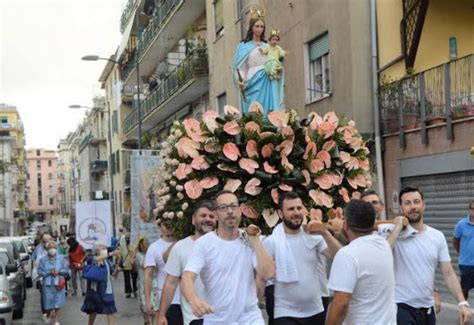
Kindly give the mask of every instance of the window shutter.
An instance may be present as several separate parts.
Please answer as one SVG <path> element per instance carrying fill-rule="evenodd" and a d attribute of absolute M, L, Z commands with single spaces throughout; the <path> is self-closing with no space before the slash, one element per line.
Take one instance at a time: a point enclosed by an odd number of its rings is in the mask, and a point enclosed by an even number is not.
<path fill-rule="evenodd" d="M 309 43 L 309 53 L 310 61 L 313 61 L 319 58 L 328 53 L 329 53 L 329 39 L 327 31 L 326 33 L 322 35 Z"/>

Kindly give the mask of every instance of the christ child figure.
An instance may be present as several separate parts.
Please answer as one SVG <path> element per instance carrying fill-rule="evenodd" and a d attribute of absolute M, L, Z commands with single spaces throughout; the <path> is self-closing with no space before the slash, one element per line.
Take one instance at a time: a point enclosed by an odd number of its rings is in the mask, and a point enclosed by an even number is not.
<path fill-rule="evenodd" d="M 267 73 L 271 79 L 280 79 L 283 72 L 283 67 L 281 61 L 286 56 L 286 51 L 284 50 L 278 45 L 280 41 L 280 32 L 277 30 L 272 30 L 268 40 L 269 42 L 268 46 L 260 49 L 263 54 L 267 55 L 267 60 L 264 65 L 265 69 Z"/>

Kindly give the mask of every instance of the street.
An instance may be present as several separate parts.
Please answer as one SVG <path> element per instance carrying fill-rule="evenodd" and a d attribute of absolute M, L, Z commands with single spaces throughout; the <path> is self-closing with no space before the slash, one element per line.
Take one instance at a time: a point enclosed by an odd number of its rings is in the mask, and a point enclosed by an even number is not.
<path fill-rule="evenodd" d="M 125 298 L 123 291 L 123 276 L 121 273 L 118 278 L 113 281 L 115 300 L 118 311 L 116 315 L 116 325 L 142 324 L 143 320 L 140 312 L 138 299 L 134 298 Z M 83 300 L 83 296 L 77 296 L 73 297 L 68 295 L 65 308 L 61 311 L 60 323 L 63 325 L 82 325 L 87 324 L 87 315 L 80 310 Z M 16 320 L 12 323 L 15 325 L 36 325 L 43 324 L 41 317 L 39 290 L 32 288 L 28 290 L 28 296 L 25 308 L 25 313 L 23 319 Z M 454 325 L 459 324 L 457 321 L 457 306 L 450 304 L 443 304 L 442 310 L 441 314 L 437 316 L 437 324 L 442 325 Z M 100 325 L 107 324 L 105 316 L 98 316 L 95 324 Z M 474 322 L 469 323 L 474 325 Z"/>

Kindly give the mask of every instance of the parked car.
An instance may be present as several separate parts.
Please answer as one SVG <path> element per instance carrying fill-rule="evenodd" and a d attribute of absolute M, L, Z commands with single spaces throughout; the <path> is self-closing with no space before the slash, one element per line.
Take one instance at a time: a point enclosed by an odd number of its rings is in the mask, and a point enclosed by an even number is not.
<path fill-rule="evenodd" d="M 29 249 L 22 239 L 19 237 L 5 237 L 10 239 L 16 247 L 18 252 L 19 252 L 20 260 L 24 270 L 25 276 L 26 286 L 27 288 L 31 288 L 33 284 L 32 279 L 32 266 L 31 257 L 29 251 Z"/>
<path fill-rule="evenodd" d="M 4 248 L 0 248 L 0 261 L 4 261 L 5 269 L 5 273 L 7 277 L 9 283 L 9 287 L 13 304 L 13 318 L 23 318 L 24 300 L 24 277 L 19 268 L 13 257 L 7 249 L 3 247 Z"/>
<path fill-rule="evenodd" d="M 11 325 L 13 316 L 13 303 L 10 290 L 9 283 L 7 276 L 8 257 L 5 255 L 0 255 L 0 324 Z"/>
<path fill-rule="evenodd" d="M 27 296 L 26 288 L 26 284 L 25 271 L 24 267 L 22 263 L 28 259 L 25 257 L 21 258 L 18 250 L 13 240 L 7 237 L 0 237 L 0 247 L 6 248 L 9 252 L 12 257 L 14 262 L 18 268 L 18 271 L 21 276 L 23 280 L 21 284 L 22 284 L 23 294 L 23 299 L 26 300 Z"/>

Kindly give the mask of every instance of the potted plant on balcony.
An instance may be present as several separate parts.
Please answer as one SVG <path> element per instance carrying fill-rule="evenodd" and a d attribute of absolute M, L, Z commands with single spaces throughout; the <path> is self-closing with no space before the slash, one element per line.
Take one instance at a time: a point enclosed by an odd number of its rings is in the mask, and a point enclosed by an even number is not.
<path fill-rule="evenodd" d="M 460 106 L 453 107 L 451 110 L 452 115 L 452 119 L 455 120 L 464 118 L 469 117 L 469 113 L 467 107 L 467 105 L 458 105 Z"/>

